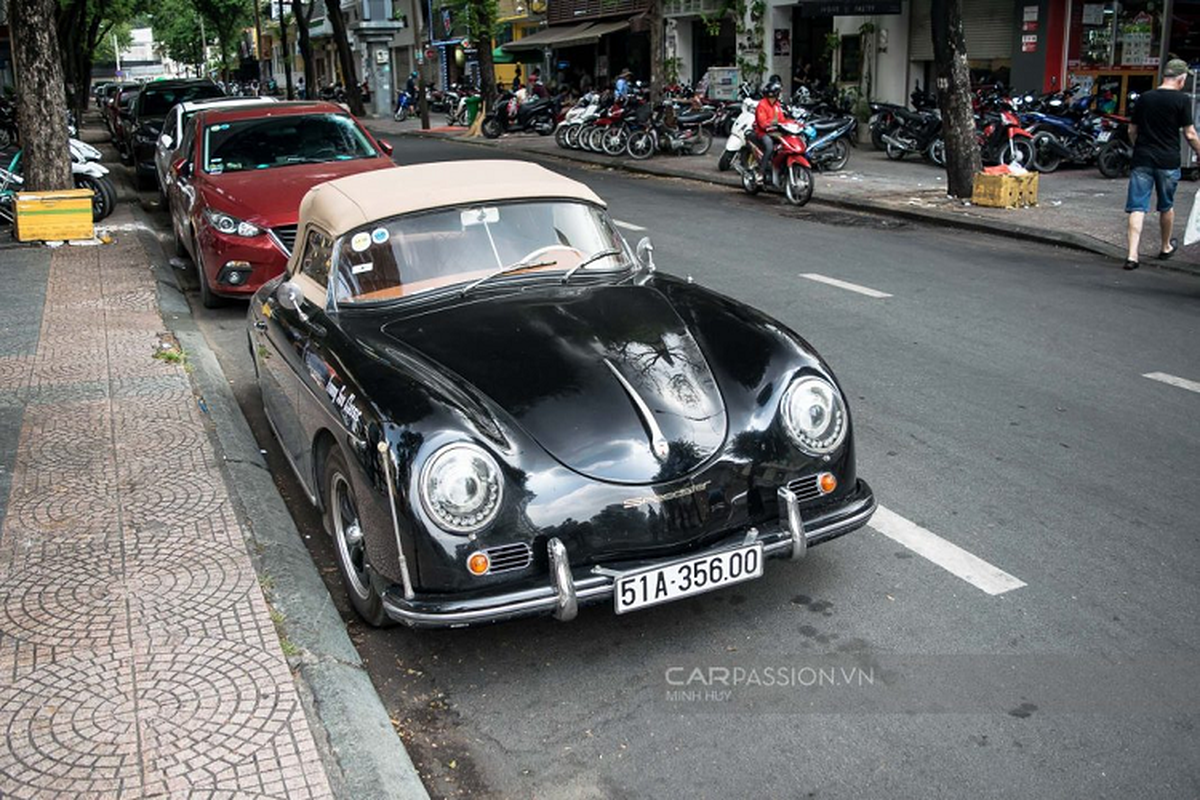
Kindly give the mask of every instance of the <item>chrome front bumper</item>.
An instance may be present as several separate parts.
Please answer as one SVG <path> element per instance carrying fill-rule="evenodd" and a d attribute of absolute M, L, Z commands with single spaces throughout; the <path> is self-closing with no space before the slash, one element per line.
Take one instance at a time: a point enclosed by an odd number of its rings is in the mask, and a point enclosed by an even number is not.
<path fill-rule="evenodd" d="M 782 486 L 779 491 L 781 519 L 769 527 L 761 529 L 753 527 L 737 532 L 705 549 L 678 557 L 623 562 L 611 565 L 591 565 L 571 569 L 566 548 L 560 540 L 553 538 L 548 543 L 550 580 L 544 585 L 468 598 L 419 594 L 407 600 L 398 586 L 383 595 L 384 609 L 390 618 L 411 627 L 431 628 L 458 627 L 530 616 L 551 615 L 564 622 L 574 619 L 580 606 L 611 600 L 616 577 L 621 573 L 668 565 L 755 542 L 762 542 L 766 558 L 802 559 L 810 547 L 841 536 L 865 525 L 876 509 L 876 501 L 868 484 L 860 479 L 849 500 L 805 520 L 794 495 Z"/>

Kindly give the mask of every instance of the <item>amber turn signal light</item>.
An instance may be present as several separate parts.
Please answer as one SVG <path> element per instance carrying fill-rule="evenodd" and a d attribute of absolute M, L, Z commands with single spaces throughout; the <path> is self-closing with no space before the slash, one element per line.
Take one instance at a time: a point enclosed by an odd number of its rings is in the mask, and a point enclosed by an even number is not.
<path fill-rule="evenodd" d="M 487 573 L 490 567 L 490 561 L 487 555 L 481 552 L 476 552 L 469 557 L 467 563 L 468 570 L 474 575 L 481 576 Z"/>
<path fill-rule="evenodd" d="M 818 484 L 820 489 L 823 494 L 830 494 L 837 488 L 837 478 L 831 473 L 826 472 L 819 475 L 818 480 Z"/>

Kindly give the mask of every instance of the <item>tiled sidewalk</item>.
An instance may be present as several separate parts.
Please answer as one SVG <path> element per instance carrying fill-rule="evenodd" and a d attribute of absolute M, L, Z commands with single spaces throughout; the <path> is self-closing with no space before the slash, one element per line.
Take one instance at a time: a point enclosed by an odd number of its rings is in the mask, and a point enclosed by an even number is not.
<path fill-rule="evenodd" d="M 0 797 L 327 797 L 329 786 L 199 410 L 183 365 L 152 359 L 164 326 L 157 307 L 154 273 L 136 236 L 129 232 L 110 245 L 47 250 L 0 249 L 0 271 L 6 283 L 0 318 L 0 732 Z"/>

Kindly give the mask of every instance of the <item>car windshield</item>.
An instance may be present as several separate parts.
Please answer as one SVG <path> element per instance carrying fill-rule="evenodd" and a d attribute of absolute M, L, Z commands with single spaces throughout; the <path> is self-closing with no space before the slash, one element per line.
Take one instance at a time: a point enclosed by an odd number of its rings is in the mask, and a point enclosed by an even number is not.
<path fill-rule="evenodd" d="M 210 174 L 281 167 L 297 164 L 337 161 L 375 157 L 377 152 L 363 132 L 349 116 L 339 114 L 319 113 L 317 114 L 277 116 L 242 120 L 208 126 L 204 134 L 203 169 Z"/>
<path fill-rule="evenodd" d="M 560 274 L 604 251 L 616 251 L 587 266 L 588 271 L 627 269 L 631 262 L 624 241 L 602 209 L 579 201 L 534 201 L 438 210 L 378 221 L 343 234 L 335 245 L 335 301 L 340 304 L 366 303 L 397 299 L 448 286 L 468 286 L 473 282 L 513 266 L 512 274 L 545 271 Z"/>
<path fill-rule="evenodd" d="M 198 84 L 165 89 L 148 88 L 142 92 L 138 112 L 140 118 L 160 118 L 165 117 L 168 111 L 176 104 L 200 99 L 223 96 L 223 92 L 217 86 L 209 84 Z"/>

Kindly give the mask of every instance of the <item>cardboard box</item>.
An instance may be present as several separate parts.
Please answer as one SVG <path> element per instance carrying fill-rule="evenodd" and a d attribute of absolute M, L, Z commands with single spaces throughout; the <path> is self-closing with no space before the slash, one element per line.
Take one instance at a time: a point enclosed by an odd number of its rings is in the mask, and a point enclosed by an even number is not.
<path fill-rule="evenodd" d="M 972 204 L 979 206 L 1005 208 L 1013 208 L 1037 205 L 1038 189 L 1038 173 L 1031 173 L 1024 175 L 992 175 L 977 173 L 974 180 Z"/>
<path fill-rule="evenodd" d="M 60 191 L 34 192 L 21 192 L 17 193 L 15 232 L 18 241 L 47 241 L 77 239 L 91 239 L 94 235 L 92 202 L 93 194 L 90 189 L 73 189 Z"/>

